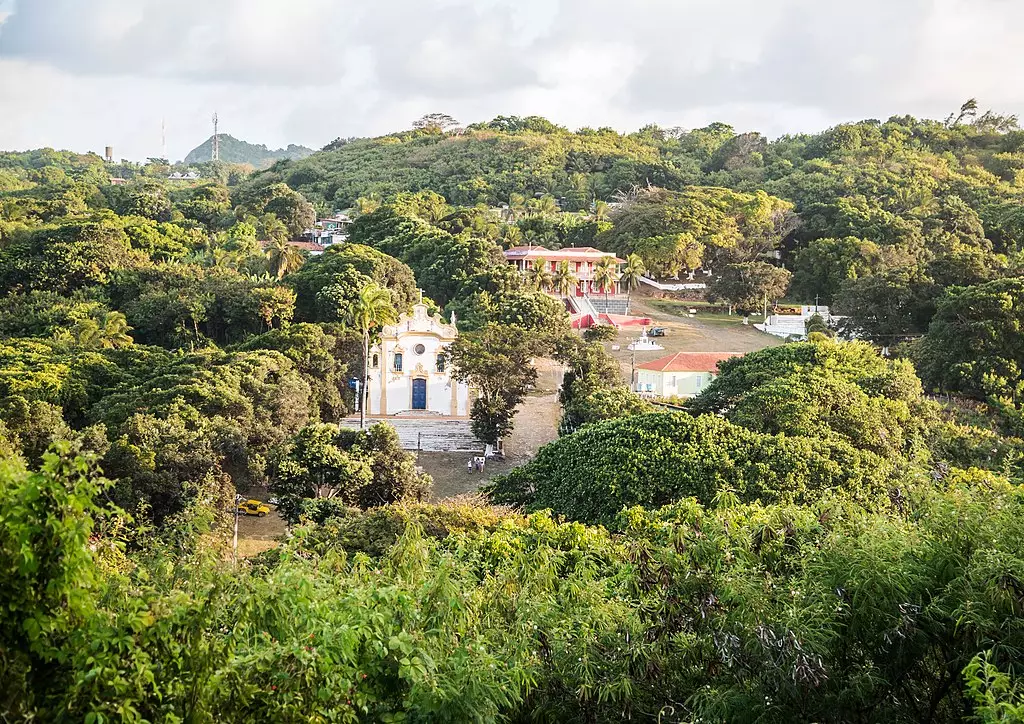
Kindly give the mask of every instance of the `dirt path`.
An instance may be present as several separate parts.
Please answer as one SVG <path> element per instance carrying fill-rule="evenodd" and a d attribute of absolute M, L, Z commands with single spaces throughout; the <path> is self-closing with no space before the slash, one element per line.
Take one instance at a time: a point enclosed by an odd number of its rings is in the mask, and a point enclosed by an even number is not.
<path fill-rule="evenodd" d="M 639 364 L 678 352 L 728 352 L 745 353 L 780 344 L 782 340 L 742 324 L 742 317 L 723 318 L 719 316 L 690 318 L 672 314 L 652 306 L 646 298 L 633 299 L 632 314 L 650 317 L 655 325 L 666 329 L 666 336 L 654 339 L 665 350 L 636 353 L 635 362 Z M 626 348 L 632 340 L 639 336 L 640 330 L 636 328 L 624 328 L 608 346 L 619 345 L 619 350 L 610 349 L 610 354 L 619 361 L 625 381 L 629 381 L 633 354 Z"/>
<path fill-rule="evenodd" d="M 512 433 L 505 442 L 504 450 L 507 457 L 513 459 L 532 458 L 542 446 L 558 438 L 558 425 L 561 414 L 558 393 L 564 374 L 564 367 L 553 360 L 541 359 L 534 362 L 538 375 L 537 387 L 530 392 L 516 415 L 514 429 Z"/>
<path fill-rule="evenodd" d="M 271 513 L 263 518 L 252 516 L 240 515 L 238 521 L 238 553 L 240 558 L 248 558 L 278 546 L 281 538 L 287 532 L 287 526 L 284 520 L 272 506 Z M 264 490 L 263 494 L 249 495 L 264 501 L 267 497 Z"/>
<path fill-rule="evenodd" d="M 505 459 L 488 461 L 484 473 L 467 472 L 468 455 L 455 453 L 420 453 L 418 457 L 419 465 L 435 479 L 431 499 L 436 500 L 473 493 L 490 480 L 526 463 L 535 456 L 540 448 L 558 438 L 558 425 L 561 414 L 558 393 L 564 372 L 562 366 L 552 360 L 542 359 L 535 362 L 538 373 L 537 387 L 531 391 L 518 411 L 514 421 L 514 430 L 504 443 Z"/>

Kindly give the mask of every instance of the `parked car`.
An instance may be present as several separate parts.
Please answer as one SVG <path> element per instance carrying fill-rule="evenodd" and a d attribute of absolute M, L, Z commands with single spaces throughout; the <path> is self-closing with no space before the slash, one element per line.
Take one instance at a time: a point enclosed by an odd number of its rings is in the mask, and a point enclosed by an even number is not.
<path fill-rule="evenodd" d="M 667 332 L 666 328 L 660 327 L 652 327 L 647 334 L 648 337 L 665 337 Z"/>
<path fill-rule="evenodd" d="M 251 499 L 238 503 L 237 511 L 241 514 L 264 517 L 270 513 L 270 507 L 258 500 Z"/>

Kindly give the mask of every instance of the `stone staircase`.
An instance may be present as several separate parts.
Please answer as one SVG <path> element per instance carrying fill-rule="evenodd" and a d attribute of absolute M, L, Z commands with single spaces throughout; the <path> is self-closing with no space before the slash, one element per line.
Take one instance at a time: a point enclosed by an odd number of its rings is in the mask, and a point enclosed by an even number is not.
<path fill-rule="evenodd" d="M 444 418 L 398 416 L 384 419 L 376 418 L 367 418 L 366 423 L 367 427 L 379 423 L 388 424 L 397 431 L 401 447 L 406 450 L 420 450 L 426 452 L 464 452 L 481 454 L 484 450 L 484 444 L 475 438 L 471 431 L 469 421 Z M 359 417 L 351 417 L 340 421 L 339 426 L 355 429 L 359 429 Z"/>
<path fill-rule="evenodd" d="M 629 314 L 629 306 L 626 298 L 609 297 L 607 301 L 601 296 L 591 296 L 589 299 L 591 305 L 598 313 L 622 315 L 625 316 Z"/>

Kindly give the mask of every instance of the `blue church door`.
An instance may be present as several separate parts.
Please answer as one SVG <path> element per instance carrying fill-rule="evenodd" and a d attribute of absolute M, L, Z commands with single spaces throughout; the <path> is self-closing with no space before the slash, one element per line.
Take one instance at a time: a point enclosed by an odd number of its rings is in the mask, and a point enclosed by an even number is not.
<path fill-rule="evenodd" d="M 412 379 L 412 409 L 417 410 L 427 410 L 427 379 Z"/>

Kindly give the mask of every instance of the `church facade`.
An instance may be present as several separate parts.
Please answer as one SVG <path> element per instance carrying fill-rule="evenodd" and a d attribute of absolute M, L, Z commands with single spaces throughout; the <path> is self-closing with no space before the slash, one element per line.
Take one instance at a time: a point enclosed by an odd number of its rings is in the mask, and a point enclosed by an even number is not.
<path fill-rule="evenodd" d="M 456 327 L 443 321 L 439 315 L 430 316 L 426 305 L 416 303 L 411 314 L 402 314 L 397 324 L 386 326 L 382 331 L 379 343 L 370 348 L 367 393 L 367 414 L 372 417 L 409 416 L 468 418 L 470 402 L 469 386 L 452 379 L 449 368 L 442 356 L 444 349 L 456 339 L 458 334 Z"/>

